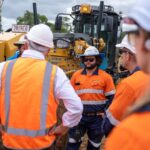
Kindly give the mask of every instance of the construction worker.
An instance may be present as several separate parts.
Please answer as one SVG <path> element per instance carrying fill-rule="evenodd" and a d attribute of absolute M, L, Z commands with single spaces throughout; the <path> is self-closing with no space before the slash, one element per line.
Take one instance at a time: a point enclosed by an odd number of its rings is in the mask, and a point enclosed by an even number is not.
<path fill-rule="evenodd" d="M 81 118 L 82 112 L 83 107 L 80 98 L 76 94 L 74 90 L 66 76 L 62 70 L 58 67 L 49 63 L 45 59 L 50 50 L 53 46 L 53 35 L 49 27 L 43 24 L 39 24 L 32 27 L 26 36 L 27 36 L 27 41 L 29 45 L 29 49 L 24 51 L 22 55 L 17 59 L 0 64 L 1 85 L 0 104 L 0 116 L 1 124 L 3 129 L 3 133 L 2 137 L 4 146 L 6 150 L 10 149 L 14 150 L 18 149 L 23 150 L 28 149 L 32 150 L 35 149 L 46 150 L 53 149 L 53 144 L 57 135 L 62 135 L 67 132 L 69 128 L 77 125 Z M 64 114 L 62 119 L 63 123 L 55 128 L 55 126 L 57 119 L 56 111 L 59 100 L 63 100 L 65 106 L 67 110 Z"/>
<path fill-rule="evenodd" d="M 123 64 L 120 64 L 130 72 L 130 76 L 124 79 L 118 84 L 115 96 L 112 103 L 106 111 L 104 119 L 102 126 L 103 131 L 105 134 L 107 136 L 114 126 L 118 125 L 120 122 L 124 113 L 125 113 L 126 109 L 134 103 L 138 97 L 142 94 L 144 89 L 146 89 L 148 85 L 147 82 L 149 78 L 150 77 L 143 73 L 137 65 L 137 63 L 135 53 L 136 53 L 135 48 L 130 44 L 128 40 L 128 36 L 126 35 L 123 39 L 121 43 L 116 45 L 117 48 L 119 48 L 120 56 L 122 61 L 120 62 Z"/>
<path fill-rule="evenodd" d="M 105 150 L 142 150 L 142 149 L 146 150 L 150 150 L 150 133 L 149 135 L 150 127 L 150 93 L 148 89 L 148 93 L 140 98 L 139 99 L 135 105 L 133 105 L 129 114 L 112 132 L 108 138 L 105 145 Z M 142 70 L 149 75 L 150 75 L 150 28 L 149 24 L 150 16 L 150 5 L 149 0 L 141 0 L 137 1 L 131 12 L 129 16 L 128 21 L 126 24 L 128 27 L 126 31 L 127 31 L 130 38 L 130 42 L 134 45 L 136 49 L 137 54 L 136 52 L 137 61 Z"/>
<path fill-rule="evenodd" d="M 8 60 L 16 59 L 17 58 L 21 56 L 24 50 L 28 49 L 27 39 L 26 41 L 25 36 L 26 35 L 24 35 L 20 37 L 19 41 L 18 41 L 13 44 L 18 48 L 15 54 L 7 59 Z"/>
<path fill-rule="evenodd" d="M 77 126 L 70 129 L 69 134 L 69 140 L 67 146 L 67 150 L 78 150 L 82 141 L 84 134 L 87 133 L 88 137 L 88 144 L 87 149 L 90 150 L 99 150 L 101 144 L 101 140 L 103 136 L 101 132 L 101 124 L 103 119 L 102 117 L 104 110 L 108 107 L 112 100 L 115 92 L 115 89 L 113 81 L 111 76 L 104 71 L 98 68 L 101 62 L 100 55 L 98 49 L 92 46 L 91 46 L 86 49 L 84 54 L 82 55 L 81 56 L 81 60 L 84 65 L 84 69 L 82 69 L 74 73 L 71 79 L 71 82 L 76 92 L 81 99 L 84 107 L 81 121 L 80 122 Z"/>

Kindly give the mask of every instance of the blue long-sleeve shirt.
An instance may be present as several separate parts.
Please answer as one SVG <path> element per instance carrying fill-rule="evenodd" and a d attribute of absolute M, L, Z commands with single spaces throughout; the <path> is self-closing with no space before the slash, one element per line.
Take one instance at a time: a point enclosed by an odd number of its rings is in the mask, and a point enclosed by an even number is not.
<path fill-rule="evenodd" d="M 7 59 L 7 60 L 11 60 L 15 59 L 19 57 L 20 51 L 18 49 L 15 54 L 12 56 L 8 58 Z"/>

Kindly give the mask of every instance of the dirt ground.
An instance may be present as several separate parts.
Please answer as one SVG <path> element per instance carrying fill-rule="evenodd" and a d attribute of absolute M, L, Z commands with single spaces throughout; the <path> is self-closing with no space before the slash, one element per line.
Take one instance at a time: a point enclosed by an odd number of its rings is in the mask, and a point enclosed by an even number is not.
<path fill-rule="evenodd" d="M 64 137 L 58 139 L 56 143 L 56 150 L 65 150 L 66 148 L 65 149 L 67 142 L 67 138 L 68 140 L 67 134 L 66 136 L 62 136 Z M 63 103 L 61 103 L 60 102 L 59 107 L 57 114 L 58 120 L 58 124 L 62 123 L 61 122 L 62 115 L 65 111 Z M 84 139 L 81 145 L 80 150 L 86 150 L 87 144 L 87 136 L 85 135 Z M 101 150 L 103 150 L 103 146 L 104 140 L 102 140 L 102 145 L 100 149 Z"/>
<path fill-rule="evenodd" d="M 66 136 L 64 137 L 63 137 L 57 141 L 56 148 L 55 150 L 65 150 L 66 148 L 65 149 L 67 141 L 67 136 Z M 85 135 L 84 139 L 81 145 L 80 150 L 86 150 L 87 146 L 87 136 Z M 103 150 L 104 140 L 103 138 L 102 143 L 100 150 Z"/>
<path fill-rule="evenodd" d="M 85 135 L 84 139 L 81 145 L 80 150 L 86 150 L 87 144 L 87 136 Z M 104 140 L 103 138 L 102 140 L 102 144 L 100 150 L 103 150 Z"/>

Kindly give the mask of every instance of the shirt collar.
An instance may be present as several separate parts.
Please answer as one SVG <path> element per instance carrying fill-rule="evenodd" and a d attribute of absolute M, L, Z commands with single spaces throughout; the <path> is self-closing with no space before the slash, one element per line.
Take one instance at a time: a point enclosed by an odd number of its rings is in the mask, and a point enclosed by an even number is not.
<path fill-rule="evenodd" d="M 134 70 L 130 73 L 131 75 L 140 70 L 141 70 L 139 66 L 136 66 Z"/>
<path fill-rule="evenodd" d="M 29 58 L 33 58 L 38 59 L 45 60 L 45 58 L 43 54 L 42 53 L 35 50 L 32 50 L 28 49 L 30 50 L 25 50 L 21 56 L 21 57 L 25 58 L 25 57 Z"/>
<path fill-rule="evenodd" d="M 93 73 L 92 75 L 98 75 L 98 72 L 99 68 L 97 66 L 97 68 Z M 82 72 L 81 73 L 81 74 L 86 75 L 87 73 L 85 67 Z"/>

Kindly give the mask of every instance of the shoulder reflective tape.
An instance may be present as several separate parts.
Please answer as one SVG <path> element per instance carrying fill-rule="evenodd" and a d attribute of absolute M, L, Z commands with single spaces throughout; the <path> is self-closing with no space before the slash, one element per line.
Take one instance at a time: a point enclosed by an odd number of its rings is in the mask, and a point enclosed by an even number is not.
<path fill-rule="evenodd" d="M 111 90 L 113 91 L 106 92 L 105 95 L 106 96 L 114 95 L 116 91 L 117 90 Z"/>
<path fill-rule="evenodd" d="M 76 90 L 76 93 L 79 94 L 77 95 L 90 93 L 95 94 L 103 94 L 103 90 L 89 89 L 84 89 L 80 90 Z"/>
<path fill-rule="evenodd" d="M 49 63 L 47 63 L 46 66 L 44 78 L 43 84 L 42 88 L 43 86 L 42 93 L 42 97 L 41 106 L 40 119 L 41 117 L 40 122 L 40 127 L 41 129 L 45 129 L 46 127 L 46 116 L 48 108 L 49 93 L 50 89 L 50 79 L 52 71 L 52 65 Z"/>
<path fill-rule="evenodd" d="M 5 121 L 6 127 L 7 130 L 9 120 L 10 106 L 10 88 L 11 82 L 12 70 L 14 65 L 16 61 L 16 60 L 17 59 L 13 60 L 10 62 L 9 62 L 6 70 L 5 81 L 5 93 L 4 91 L 5 99 L 5 115 L 6 123 Z"/>
<path fill-rule="evenodd" d="M 112 114 L 109 110 L 106 110 L 106 115 L 112 125 L 116 126 L 117 125 L 121 122 L 117 120 Z"/>
<path fill-rule="evenodd" d="M 54 82 L 54 96 L 56 99 L 56 92 L 55 94 L 56 85 L 57 77 L 55 74 Z M 55 67 L 56 71 L 55 73 L 56 75 L 57 74 L 58 68 L 56 66 L 52 66 Z M 56 101 L 58 102 L 57 99 Z"/>
<path fill-rule="evenodd" d="M 89 105 L 95 105 L 100 104 L 98 105 L 106 104 L 106 100 L 97 101 L 91 100 L 82 100 L 82 104 Z"/>

